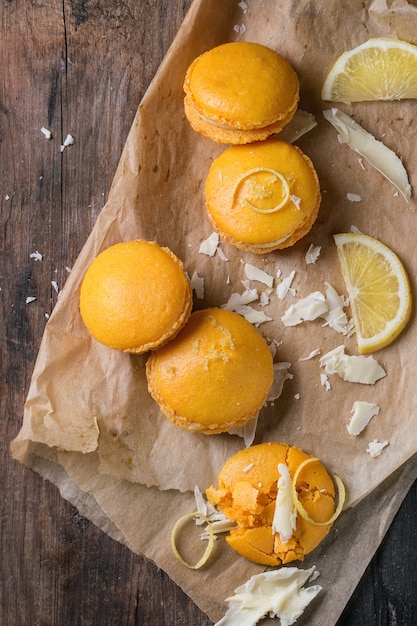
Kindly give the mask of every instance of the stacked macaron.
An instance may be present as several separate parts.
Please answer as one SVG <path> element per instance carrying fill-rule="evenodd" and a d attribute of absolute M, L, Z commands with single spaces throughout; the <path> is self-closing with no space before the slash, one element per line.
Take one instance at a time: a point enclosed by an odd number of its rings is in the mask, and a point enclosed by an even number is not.
<path fill-rule="evenodd" d="M 298 148 L 273 137 L 289 123 L 297 110 L 299 99 L 299 81 L 296 73 L 288 61 L 275 51 L 263 45 L 250 42 L 233 42 L 218 46 L 197 57 L 188 68 L 184 83 L 184 105 L 186 117 L 195 131 L 214 141 L 232 145 L 212 163 L 206 182 L 206 207 L 212 225 L 225 240 L 239 249 L 261 254 L 293 245 L 309 232 L 317 217 L 321 199 L 319 181 L 311 160 Z"/>

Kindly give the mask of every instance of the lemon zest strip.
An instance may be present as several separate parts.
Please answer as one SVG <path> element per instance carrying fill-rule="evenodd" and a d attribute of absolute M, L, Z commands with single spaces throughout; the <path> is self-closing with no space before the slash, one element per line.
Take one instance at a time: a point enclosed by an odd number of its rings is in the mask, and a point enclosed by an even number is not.
<path fill-rule="evenodd" d="M 236 192 L 241 182 L 253 174 L 260 172 L 267 172 L 271 173 L 281 181 L 284 191 L 284 196 L 280 203 L 269 209 L 260 209 L 245 199 L 244 200 L 245 205 L 256 212 L 263 214 L 270 214 L 279 211 L 287 202 L 290 197 L 290 188 L 287 179 L 278 171 L 272 168 L 262 167 L 258 167 L 246 171 L 239 177 L 234 187 L 232 195 L 232 205 L 234 203 Z"/>
<path fill-rule="evenodd" d="M 294 474 L 292 482 L 292 496 L 295 507 L 304 520 L 315 526 L 326 526 L 333 523 L 338 518 L 342 511 L 345 502 L 346 494 L 345 486 L 340 478 L 336 475 L 332 476 L 337 487 L 338 501 L 338 505 L 334 513 L 330 519 L 324 522 L 317 522 L 311 518 L 298 498 L 296 487 L 297 480 L 303 468 L 308 464 L 320 460 L 316 457 L 309 457 L 300 464 Z"/>
<path fill-rule="evenodd" d="M 192 570 L 196 570 L 202 567 L 208 560 L 213 550 L 214 544 L 214 535 L 212 525 L 208 518 L 202 513 L 196 511 L 184 515 L 178 519 L 173 528 L 171 534 L 171 547 L 176 557 L 183 565 Z M 191 564 L 184 560 L 180 554 L 176 546 L 176 538 L 178 530 L 182 523 L 191 518 L 196 518 L 196 517 L 206 522 L 208 526 L 208 543 L 205 551 L 199 561 L 194 565 Z"/>

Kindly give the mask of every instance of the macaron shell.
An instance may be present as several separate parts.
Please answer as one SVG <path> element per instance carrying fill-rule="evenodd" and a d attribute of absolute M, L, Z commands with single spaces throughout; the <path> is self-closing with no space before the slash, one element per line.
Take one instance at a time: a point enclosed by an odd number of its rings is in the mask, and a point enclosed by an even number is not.
<path fill-rule="evenodd" d="M 191 285 L 183 269 L 183 264 L 169 248 L 160 247 L 157 243 L 141 240 L 135 240 L 130 242 L 122 242 L 109 247 L 99 254 L 89 266 L 83 279 L 80 292 L 80 312 L 87 329 L 96 340 L 112 348 L 131 353 L 142 353 L 160 346 L 173 337 L 184 324 L 191 312 L 192 302 Z"/>
<path fill-rule="evenodd" d="M 206 207 L 210 220 L 217 231 L 227 240 L 238 248 L 260 252 L 291 246 L 310 230 L 317 217 L 321 200 L 320 188 L 317 174 L 311 160 L 297 147 L 275 138 L 270 138 L 265 141 L 252 144 L 228 147 L 212 164 L 207 175 L 205 189 Z M 288 199 L 278 210 L 271 212 L 274 206 L 279 205 L 283 197 L 283 186 L 278 174 L 284 178 L 288 185 Z"/>
<path fill-rule="evenodd" d="M 233 427 L 241 426 L 257 414 L 265 401 L 273 379 L 272 357 L 266 343 L 258 332 L 241 316 L 226 310 L 213 308 L 193 312 L 186 325 L 175 339 L 151 355 L 146 366 L 149 391 L 167 417 L 180 427 L 209 434 L 224 432 Z"/>

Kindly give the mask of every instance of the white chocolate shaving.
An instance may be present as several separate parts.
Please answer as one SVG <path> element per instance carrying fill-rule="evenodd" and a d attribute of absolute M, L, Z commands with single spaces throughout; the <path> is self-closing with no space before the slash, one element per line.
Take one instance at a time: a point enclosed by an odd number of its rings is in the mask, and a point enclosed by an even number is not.
<path fill-rule="evenodd" d="M 340 143 L 345 143 L 353 150 L 365 158 L 368 163 L 376 169 L 398 189 L 406 200 L 408 202 L 411 196 L 411 186 L 409 182 L 407 172 L 400 158 L 384 144 L 376 139 L 349 116 L 345 113 L 336 108 L 323 111 L 324 118 L 331 123 L 338 133 L 338 139 Z"/>
<path fill-rule="evenodd" d="M 217 232 L 213 232 L 208 238 L 201 243 L 199 249 L 199 253 L 204 254 L 211 257 L 215 255 L 217 248 L 219 244 L 219 236 Z"/>
<path fill-rule="evenodd" d="M 308 605 L 323 588 L 319 585 L 304 586 L 314 573 L 315 565 L 305 571 L 294 567 L 283 567 L 253 575 L 245 584 L 235 589 L 235 595 L 226 599 L 229 607 L 224 617 L 217 622 L 214 626 L 253 626 L 266 616 L 279 618 L 281 626 L 291 626 L 302 614 Z"/>
<path fill-rule="evenodd" d="M 355 401 L 353 404 L 351 413 L 352 413 L 350 421 L 347 427 L 349 434 L 356 436 L 360 434 L 366 427 L 369 423 L 373 416 L 378 415 L 381 408 L 376 404 L 364 401 Z"/>
<path fill-rule="evenodd" d="M 320 359 L 320 364 L 325 370 L 325 374 L 338 374 L 344 381 L 373 385 L 378 380 L 386 376 L 386 372 L 374 357 L 361 355 L 358 356 L 345 354 L 345 348 L 343 344 L 323 355 Z"/>

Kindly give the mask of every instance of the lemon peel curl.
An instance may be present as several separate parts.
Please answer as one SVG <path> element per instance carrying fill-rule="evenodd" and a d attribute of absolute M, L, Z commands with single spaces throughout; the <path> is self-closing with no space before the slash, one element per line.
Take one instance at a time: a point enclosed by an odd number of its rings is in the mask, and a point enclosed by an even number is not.
<path fill-rule="evenodd" d="M 300 464 L 294 474 L 291 487 L 292 496 L 295 507 L 303 519 L 314 526 L 326 526 L 332 524 L 339 516 L 342 512 L 346 497 L 346 492 L 345 487 L 341 479 L 336 474 L 332 477 L 337 486 L 338 500 L 338 504 L 336 509 L 330 519 L 324 522 L 318 522 L 312 519 L 308 514 L 298 497 L 296 486 L 297 480 L 303 468 L 308 464 L 320 460 L 316 457 L 309 457 Z"/>
<path fill-rule="evenodd" d="M 202 513 L 196 511 L 184 515 L 178 519 L 173 528 L 171 534 L 171 547 L 177 559 L 185 566 L 190 569 L 195 570 L 199 569 L 205 565 L 209 558 L 213 550 L 214 544 L 214 534 L 212 525 L 207 516 Z M 176 543 L 176 539 L 179 528 L 184 522 L 192 518 L 198 518 L 206 522 L 208 526 L 208 541 L 207 546 L 202 556 L 196 564 L 190 564 L 182 557 L 177 548 Z"/>

